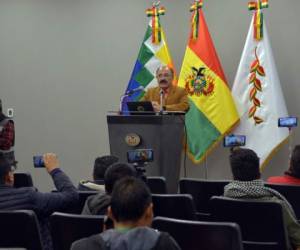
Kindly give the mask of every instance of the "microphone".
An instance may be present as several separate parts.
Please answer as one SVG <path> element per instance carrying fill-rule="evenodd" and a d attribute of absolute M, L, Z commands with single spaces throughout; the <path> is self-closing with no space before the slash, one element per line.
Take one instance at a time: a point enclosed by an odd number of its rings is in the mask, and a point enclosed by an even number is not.
<path fill-rule="evenodd" d="M 126 92 L 125 95 L 131 95 L 136 92 L 139 91 L 145 90 L 144 89 L 144 87 L 143 86 L 139 86 L 139 87 L 133 89 Z"/>
<path fill-rule="evenodd" d="M 160 93 L 159 91 L 160 97 L 160 112 L 162 115 L 163 111 L 163 99 L 164 91 L 161 87 L 160 89 Z"/>

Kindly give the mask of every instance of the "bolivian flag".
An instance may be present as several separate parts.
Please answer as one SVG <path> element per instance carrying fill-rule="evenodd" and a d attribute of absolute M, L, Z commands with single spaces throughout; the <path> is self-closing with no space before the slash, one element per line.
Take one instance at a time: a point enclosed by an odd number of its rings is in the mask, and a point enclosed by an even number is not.
<path fill-rule="evenodd" d="M 186 89 L 189 95 L 190 109 L 185 118 L 187 134 L 187 149 L 190 157 L 196 163 L 202 161 L 205 157 L 208 151 L 227 133 L 228 133 L 239 120 L 238 114 L 222 68 L 216 52 L 205 21 L 203 13 L 201 9 L 202 5 L 202 1 L 195 1 L 194 5 L 190 8 L 193 12 L 191 24 L 192 27 L 191 34 L 186 50 L 179 78 L 178 85 Z"/>

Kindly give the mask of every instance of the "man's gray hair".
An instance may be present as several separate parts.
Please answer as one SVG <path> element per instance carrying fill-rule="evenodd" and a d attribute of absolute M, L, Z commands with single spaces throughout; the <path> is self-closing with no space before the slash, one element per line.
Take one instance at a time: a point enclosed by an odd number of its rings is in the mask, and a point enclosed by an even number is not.
<path fill-rule="evenodd" d="M 170 70 L 170 73 L 171 71 L 173 78 L 174 76 L 174 72 L 173 68 L 170 67 L 166 65 L 161 65 L 157 68 L 156 72 L 156 76 L 160 70 L 166 69 Z"/>

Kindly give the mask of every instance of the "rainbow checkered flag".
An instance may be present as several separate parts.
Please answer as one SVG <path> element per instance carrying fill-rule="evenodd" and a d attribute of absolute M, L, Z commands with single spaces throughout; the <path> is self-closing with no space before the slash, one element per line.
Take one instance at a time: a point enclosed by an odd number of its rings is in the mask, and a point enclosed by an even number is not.
<path fill-rule="evenodd" d="M 189 96 L 190 108 L 185 117 L 185 121 L 187 133 L 187 152 L 191 159 L 196 163 L 200 162 L 205 158 L 207 154 L 223 137 L 227 133 L 228 133 L 239 120 L 238 114 L 221 65 L 216 52 L 207 26 L 204 17 L 202 10 L 202 1 L 195 1 L 191 8 L 193 13 L 191 25 L 192 29 L 190 38 L 188 42 L 179 78 L 178 85 L 186 89 Z"/>
<path fill-rule="evenodd" d="M 263 20 L 263 16 L 262 9 L 268 7 L 268 0 L 256 0 L 258 1 L 249 3 L 249 9 L 254 11 L 250 27 L 233 86 L 232 92 L 241 120 L 240 124 L 234 131 L 235 134 L 241 134 L 246 135 L 246 147 L 254 150 L 260 158 L 261 168 L 265 166 L 269 159 L 276 150 L 288 137 L 289 133 L 287 128 L 278 128 L 278 118 L 288 116 L 288 114 L 279 79 L 270 43 L 266 26 Z"/>
<path fill-rule="evenodd" d="M 174 70 L 174 66 L 172 61 L 166 41 L 165 35 L 160 23 L 160 15 L 163 15 L 165 13 L 165 9 L 161 7 L 156 3 L 151 8 L 146 10 L 147 15 L 150 19 L 142 44 L 139 51 L 138 57 L 137 59 L 127 87 L 125 93 L 128 93 L 133 90 L 137 90 L 123 100 L 122 111 L 126 111 L 127 107 L 126 102 L 131 101 L 137 101 L 141 99 L 149 88 L 157 86 L 157 82 L 155 77 L 157 68 L 163 65 L 167 65 Z M 176 84 L 176 75 L 174 78 L 174 84 Z"/>

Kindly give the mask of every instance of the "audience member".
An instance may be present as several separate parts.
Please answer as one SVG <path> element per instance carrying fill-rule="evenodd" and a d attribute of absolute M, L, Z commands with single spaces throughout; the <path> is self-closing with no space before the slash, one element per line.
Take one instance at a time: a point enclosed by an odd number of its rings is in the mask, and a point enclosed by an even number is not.
<path fill-rule="evenodd" d="M 110 205 L 110 196 L 114 186 L 115 182 L 124 177 L 129 176 L 133 176 L 137 175 L 135 169 L 131 166 L 125 163 L 115 163 L 108 168 L 105 173 L 104 179 L 105 187 L 105 193 L 100 192 L 96 195 L 88 197 L 86 201 L 83 209 L 82 214 L 91 215 L 101 215 L 106 214 L 108 206 Z"/>
<path fill-rule="evenodd" d="M 59 162 L 55 154 L 48 153 L 43 156 L 45 167 L 52 178 L 55 186 L 58 192 L 48 193 L 43 193 L 36 191 L 36 189 L 32 187 L 14 188 L 14 167 L 4 158 L 0 158 L 0 210 L 13 210 L 24 209 L 33 210 L 37 215 L 39 219 L 41 230 L 43 249 L 52 249 L 52 243 L 48 225 L 48 218 L 54 211 L 63 211 L 77 205 L 78 201 L 78 196 L 77 191 L 68 177 L 59 167 Z"/>
<path fill-rule="evenodd" d="M 278 183 L 287 184 L 300 185 L 300 145 L 296 145 L 294 149 L 293 148 L 292 156 L 291 156 L 289 169 L 285 172 L 283 176 L 277 176 L 269 177 L 267 181 L 267 182 L 272 183 Z"/>
<path fill-rule="evenodd" d="M 14 150 L 15 139 L 15 135 L 14 122 L 13 120 L 4 115 L 2 108 L 2 102 L 0 98 L 0 156 L 5 157 L 10 164 L 15 165 L 16 165 Z"/>
<path fill-rule="evenodd" d="M 109 217 L 114 221 L 114 229 L 107 230 L 100 234 L 94 235 L 90 237 L 79 240 L 73 243 L 71 249 L 74 250 L 83 250 L 87 249 L 92 250 L 96 249 L 100 250 L 105 249 L 116 250 L 120 250 L 124 249 L 131 250 L 137 249 L 142 250 L 149 250 L 153 249 L 162 250 L 175 250 L 180 249 L 176 242 L 166 233 L 160 232 L 154 229 L 150 228 L 153 217 L 153 206 L 150 192 L 146 185 L 142 180 L 132 177 L 126 177 L 117 182 L 113 190 L 111 197 L 111 204 L 108 210 Z"/>
<path fill-rule="evenodd" d="M 240 148 L 233 150 L 230 156 L 230 163 L 234 181 L 224 187 L 224 196 L 232 198 L 263 200 L 269 200 L 278 202 L 282 205 L 283 209 L 284 222 L 285 222 L 290 240 L 295 249 L 300 250 L 300 226 L 297 222 L 294 212 L 291 206 L 285 198 L 281 194 L 274 190 L 270 188 L 265 187 L 263 182 L 260 178 L 259 159 L 255 152 L 249 149 Z"/>
<path fill-rule="evenodd" d="M 86 180 L 82 180 L 79 182 L 78 189 L 82 191 L 105 191 L 104 183 L 104 178 L 105 172 L 109 166 L 119 161 L 118 157 L 110 155 L 105 155 L 107 156 L 98 157 L 95 159 L 93 171 L 93 181 Z"/>

